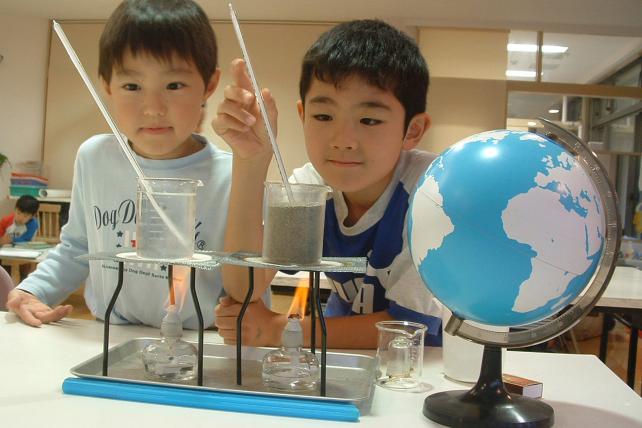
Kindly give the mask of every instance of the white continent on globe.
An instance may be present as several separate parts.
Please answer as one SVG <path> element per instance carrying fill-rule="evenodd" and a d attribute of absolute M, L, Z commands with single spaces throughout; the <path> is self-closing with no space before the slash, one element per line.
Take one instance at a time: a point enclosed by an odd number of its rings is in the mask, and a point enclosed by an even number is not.
<path fill-rule="evenodd" d="M 598 209 L 600 205 L 595 188 L 586 174 L 578 174 L 576 170 L 581 168 L 573 158 L 566 153 L 561 153 L 557 160 L 563 166 L 555 166 L 551 159 L 542 159 L 544 163 L 549 166 L 548 175 L 538 173 L 533 187 L 525 193 L 518 195 L 511 199 L 502 214 L 504 229 L 508 237 L 522 243 L 528 244 L 537 254 L 531 261 L 532 270 L 530 276 L 520 285 L 519 292 L 512 309 L 516 312 L 527 312 L 542 307 L 552 300 L 564 295 L 571 281 L 588 270 L 592 262 L 589 257 L 600 250 L 604 228 Z M 571 206 L 566 206 L 560 199 L 561 191 Z M 556 192 L 546 187 L 557 186 Z M 559 188 L 560 183 L 564 183 L 565 188 Z M 523 222 L 526 217 L 530 222 Z"/>
<path fill-rule="evenodd" d="M 420 188 L 418 188 L 413 200 L 412 213 L 418 212 L 423 216 L 432 220 L 430 222 L 424 221 L 413 222 L 413 234 L 424 237 L 424 239 L 414 241 L 415 250 L 412 255 L 415 266 L 419 266 L 430 250 L 439 248 L 442 244 L 444 238 L 454 230 L 454 225 L 443 209 L 443 197 L 439 191 L 439 185 L 432 176 L 428 176 Z"/>

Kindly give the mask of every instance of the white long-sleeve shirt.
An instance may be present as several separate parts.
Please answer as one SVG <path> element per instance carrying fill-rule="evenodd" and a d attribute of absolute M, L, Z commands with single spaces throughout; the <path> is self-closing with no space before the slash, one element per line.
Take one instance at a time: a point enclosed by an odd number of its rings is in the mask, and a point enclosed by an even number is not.
<path fill-rule="evenodd" d="M 135 222 L 137 181 L 135 173 L 124 156 L 116 139 L 110 134 L 102 134 L 90 138 L 80 146 L 76 157 L 71 202 L 68 222 L 61 230 L 61 241 L 18 288 L 30 292 L 49 305 L 58 304 L 85 281 L 85 300 L 93 315 L 102 320 L 117 283 L 117 262 L 102 260 L 86 262 L 75 258 L 80 255 L 129 247 L 135 238 Z M 196 250 L 222 250 L 231 178 L 232 155 L 217 148 L 201 136 L 193 135 L 204 146 L 201 150 L 185 157 L 169 160 L 154 160 L 136 157 L 146 177 L 172 177 L 198 179 L 205 184 L 197 190 L 195 244 Z M 168 300 L 167 266 L 158 265 L 126 264 L 123 286 L 111 317 L 111 323 L 138 323 L 159 326 Z M 206 327 L 214 321 L 214 307 L 223 289 L 219 271 L 197 270 L 196 288 Z M 180 315 L 186 328 L 197 328 L 198 324 L 189 288 L 189 269 L 176 266 L 173 277 L 184 276 L 183 286 L 177 288 L 177 304 L 180 308 Z"/>

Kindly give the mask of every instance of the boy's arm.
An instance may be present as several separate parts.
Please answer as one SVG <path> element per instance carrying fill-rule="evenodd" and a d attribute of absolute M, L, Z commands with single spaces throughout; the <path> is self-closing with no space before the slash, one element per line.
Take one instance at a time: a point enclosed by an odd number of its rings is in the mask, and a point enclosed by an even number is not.
<path fill-rule="evenodd" d="M 9 215 L 0 219 L 0 237 L 5 236 L 7 227 L 11 224 L 12 217 L 13 216 Z"/>
<path fill-rule="evenodd" d="M 375 323 L 381 321 L 394 320 L 387 310 L 383 311 L 359 315 L 325 318 L 327 334 L 327 345 L 330 348 L 349 349 L 377 349 L 378 333 Z M 304 340 L 305 346 L 310 346 L 311 326 L 311 321 L 310 317 L 306 317 L 302 323 L 304 334 Z M 318 348 L 321 344 L 321 326 L 317 316 L 316 329 L 316 342 Z"/>
<path fill-rule="evenodd" d="M 231 67 L 232 83 L 224 89 L 224 99 L 219 106 L 212 125 L 216 133 L 226 141 L 234 153 L 232 175 L 232 180 L 224 245 L 225 252 L 245 252 L 260 253 L 262 248 L 262 215 L 263 187 L 272 155 L 272 150 L 243 60 L 233 60 Z M 223 285 L 227 293 L 236 301 L 243 301 L 248 290 L 248 279 L 247 268 L 224 265 L 222 269 Z M 253 301 L 259 299 L 275 275 L 273 270 L 255 269 Z M 276 124 L 276 106 L 269 92 L 264 90 L 263 95 L 272 125 Z"/>
<path fill-rule="evenodd" d="M 354 349 L 375 349 L 377 345 L 378 334 L 375 322 L 393 319 L 386 310 L 369 314 L 339 317 L 331 317 L 325 318 L 327 337 L 327 346 L 331 348 Z M 287 315 L 274 312 L 265 307 L 261 300 L 248 305 L 243 322 L 243 344 L 250 346 L 279 346 L 281 342 L 281 334 L 287 322 Z M 227 297 L 222 299 L 220 303 L 216 308 L 216 324 L 219 329 L 219 333 L 224 339 L 226 344 L 234 344 L 236 340 L 236 321 L 241 305 Z M 304 346 L 310 346 L 310 328 L 311 324 L 310 317 L 306 317 L 302 322 L 304 334 Z M 316 328 L 316 345 L 321 346 L 321 325 L 317 317 Z"/>

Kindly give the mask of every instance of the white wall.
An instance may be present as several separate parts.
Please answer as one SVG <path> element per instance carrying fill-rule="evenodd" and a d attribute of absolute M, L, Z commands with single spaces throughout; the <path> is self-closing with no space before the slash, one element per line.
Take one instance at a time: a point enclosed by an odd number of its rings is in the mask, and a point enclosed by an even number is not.
<path fill-rule="evenodd" d="M 29 18 L 14 16 L 0 15 L 0 53 L 5 58 L 0 64 L 0 151 L 8 156 L 12 164 L 30 160 L 41 160 L 43 143 L 44 106 L 45 100 L 47 65 L 49 46 L 49 21 L 43 18 Z M 12 210 L 15 201 L 8 200 L 10 168 L 4 166 L 0 174 L 0 214 L 4 215 Z"/>

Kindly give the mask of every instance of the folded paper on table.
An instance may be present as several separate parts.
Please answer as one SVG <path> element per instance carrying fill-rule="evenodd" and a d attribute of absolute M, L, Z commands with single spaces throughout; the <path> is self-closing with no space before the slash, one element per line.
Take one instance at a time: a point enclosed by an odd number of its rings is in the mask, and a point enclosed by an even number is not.
<path fill-rule="evenodd" d="M 67 198 L 71 197 L 71 190 L 61 189 L 54 189 L 47 188 L 43 189 L 40 189 L 39 194 L 40 197 L 61 198 Z"/>
<path fill-rule="evenodd" d="M 330 402 L 324 401 L 228 392 L 206 391 L 176 386 L 163 386 L 81 378 L 67 378 L 63 383 L 62 388 L 64 393 L 69 394 L 160 404 L 237 412 L 329 420 L 358 422 L 359 418 L 359 411 L 354 404 L 342 402 Z"/>

